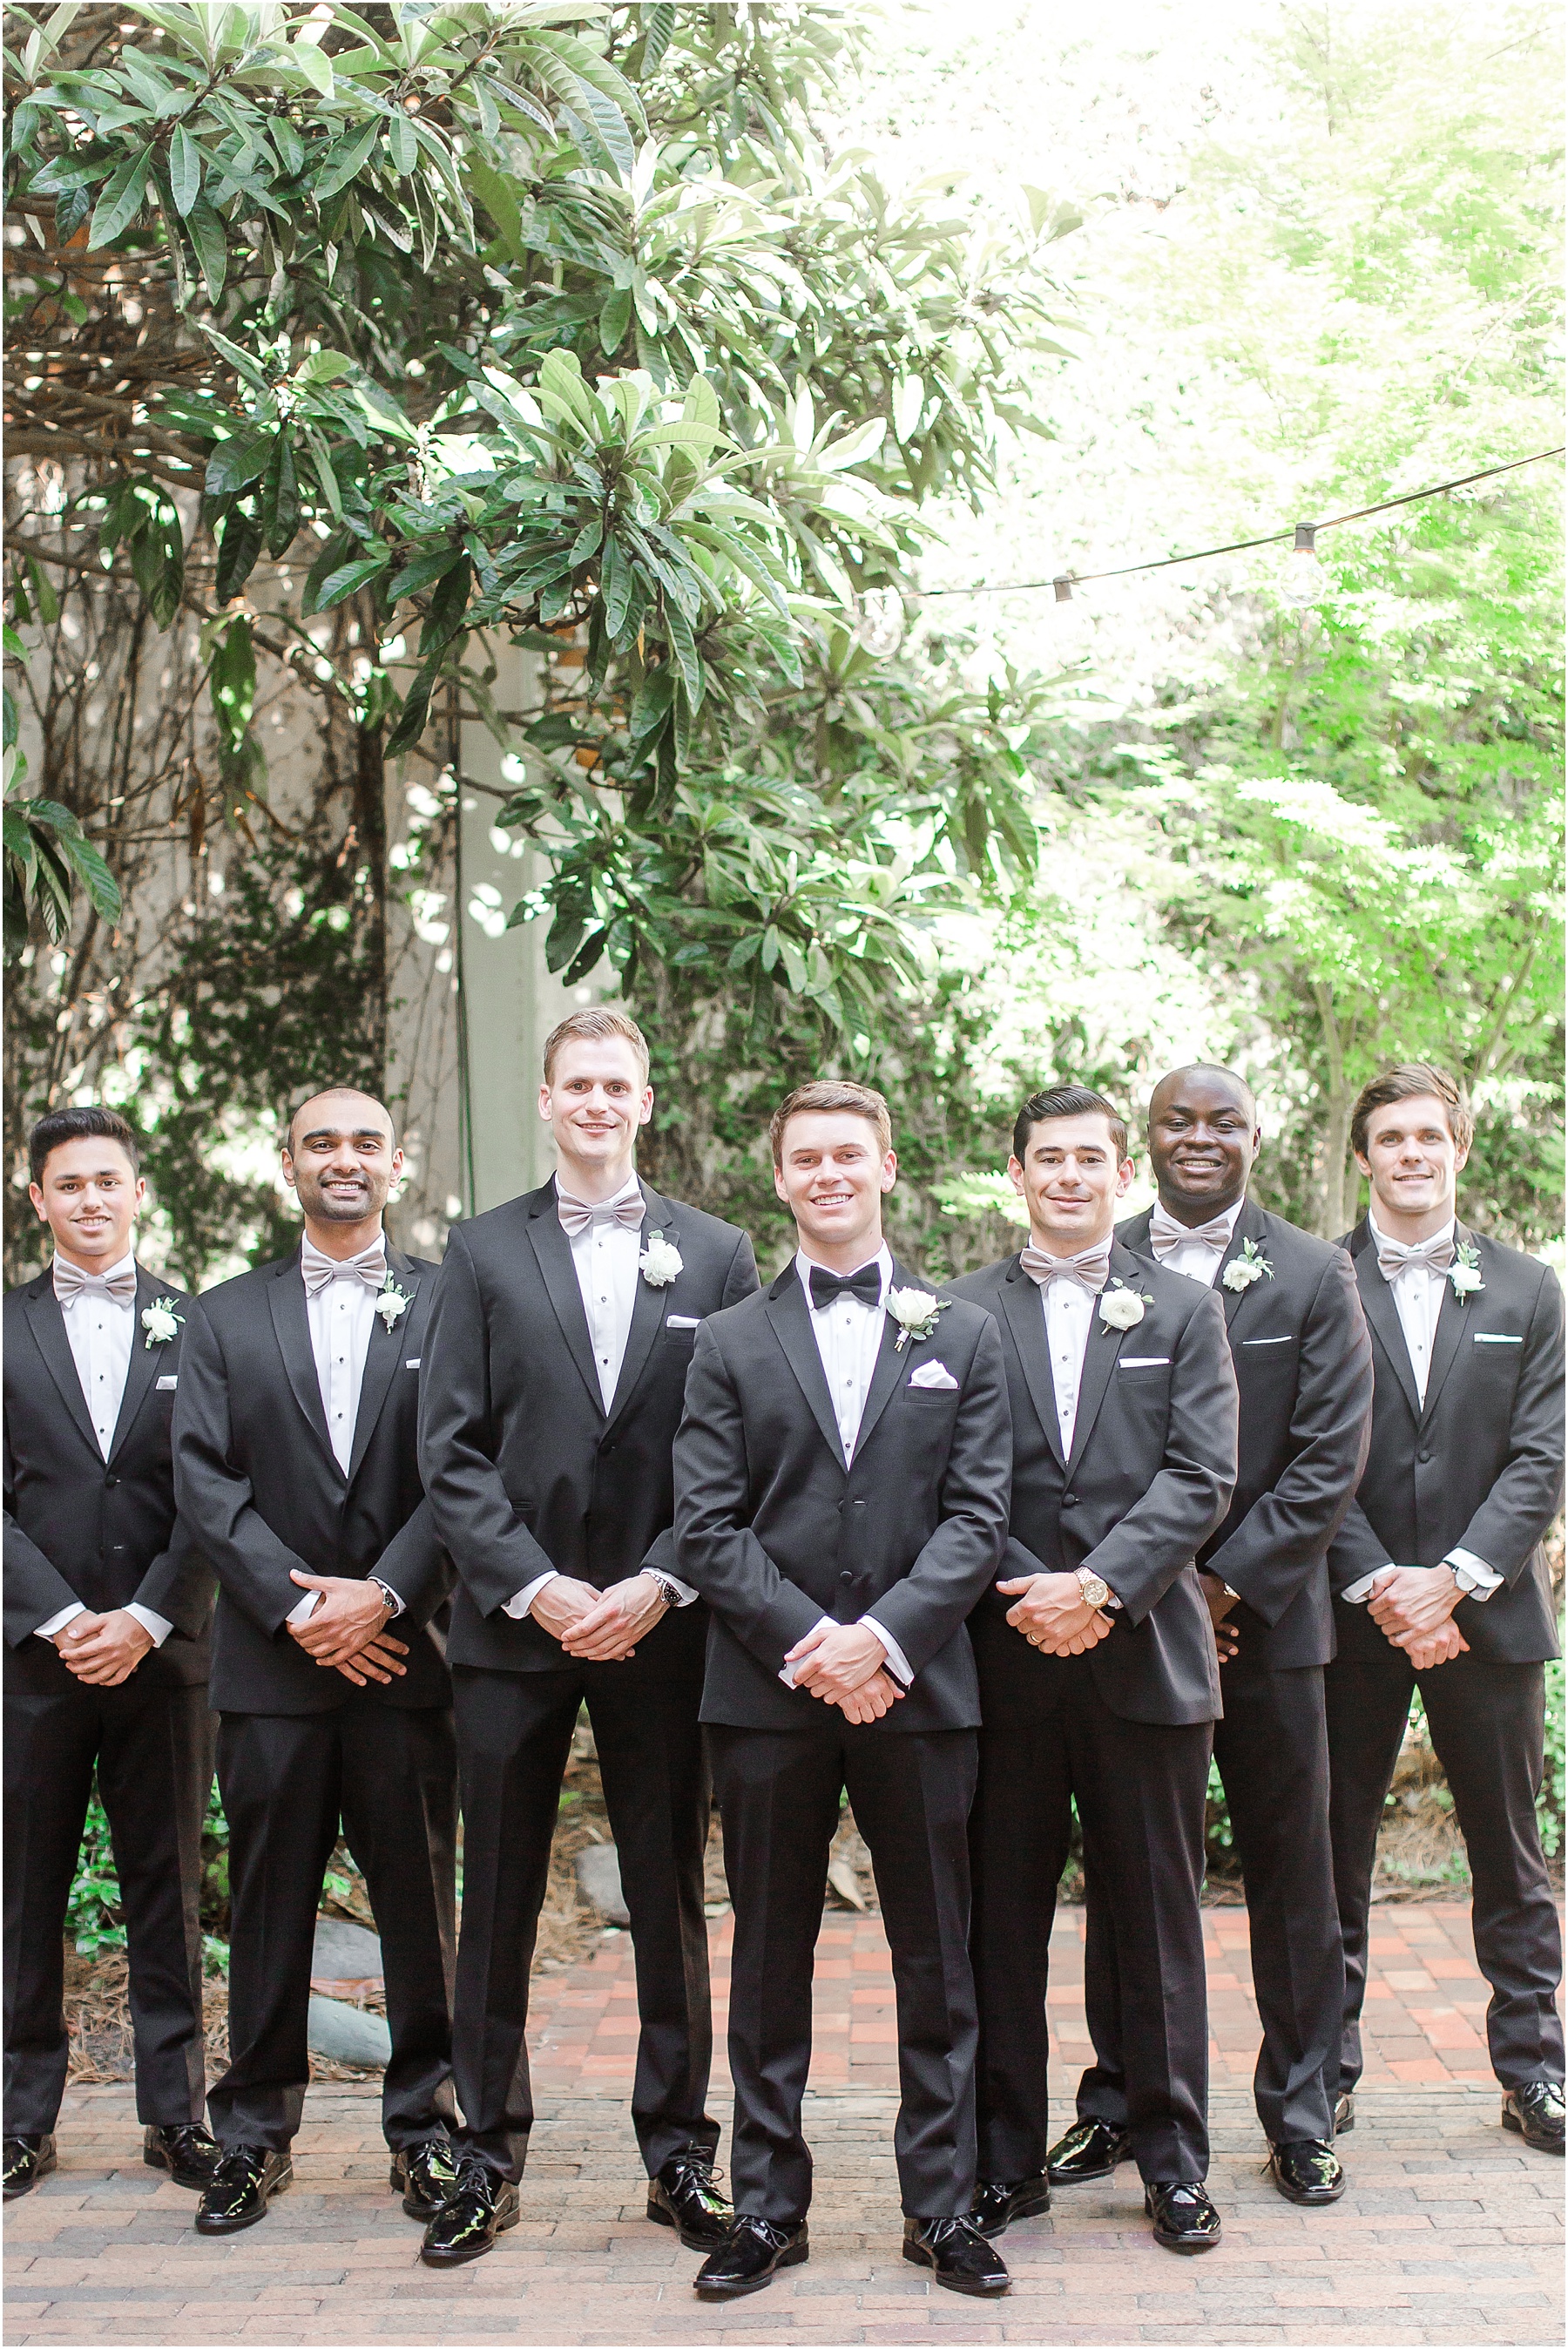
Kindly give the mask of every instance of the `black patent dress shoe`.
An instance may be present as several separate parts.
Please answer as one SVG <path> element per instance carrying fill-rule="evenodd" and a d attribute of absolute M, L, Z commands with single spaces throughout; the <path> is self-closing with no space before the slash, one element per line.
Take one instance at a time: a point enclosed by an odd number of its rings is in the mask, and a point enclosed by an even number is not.
<path fill-rule="evenodd" d="M 719 2247 L 727 2239 L 734 2216 L 730 2204 L 714 2185 L 711 2159 L 696 2150 L 689 2150 L 668 2159 L 648 2183 L 646 2215 L 652 2222 L 675 2229 L 684 2248 L 708 2252 Z"/>
<path fill-rule="evenodd" d="M 402 2189 L 402 2209 L 410 2218 L 428 2221 L 443 2208 L 457 2188 L 459 2170 L 450 2143 L 444 2136 L 393 2153 L 388 2183 L 394 2191 Z"/>
<path fill-rule="evenodd" d="M 1127 2131 L 1095 2117 L 1078 2121 L 1047 2153 L 1046 2176 L 1051 2185 L 1070 2185 L 1111 2175 L 1117 2166 L 1130 2156 L 1130 2142 Z"/>
<path fill-rule="evenodd" d="M 1050 2189 L 1047 2176 L 1042 2173 L 1015 2182 L 979 2180 L 969 2217 L 970 2223 L 983 2237 L 993 2238 L 1004 2231 L 1014 2220 L 1041 2214 L 1050 2209 Z"/>
<path fill-rule="evenodd" d="M 291 2155 L 252 2144 L 223 2148 L 218 2165 L 201 2194 L 194 2223 L 197 2230 L 206 2235 L 224 2235 L 258 2224 L 266 2215 L 271 2198 L 293 2182 Z"/>
<path fill-rule="evenodd" d="M 929 2220 L 905 2219 L 903 2254 L 906 2261 L 932 2268 L 936 2284 L 968 2296 L 998 2297 L 1010 2292 L 1011 2281 L 1004 2261 L 969 2216 Z"/>
<path fill-rule="evenodd" d="M 727 2300 L 758 2291 L 770 2283 L 779 2269 L 804 2262 L 809 2257 L 809 2230 L 804 2219 L 792 2228 L 739 2213 L 733 2220 L 724 2242 L 708 2256 L 693 2282 L 698 2298 L 707 2301 Z"/>
<path fill-rule="evenodd" d="M 1351 2132 L 1356 2126 L 1354 2093 L 1349 2091 L 1340 2093 L 1336 2099 L 1334 2111 L 1334 2132 L 1336 2136 Z"/>
<path fill-rule="evenodd" d="M 493 2249 L 498 2234 L 518 2225 L 521 2214 L 518 2189 L 481 2160 L 470 2156 L 461 2163 L 451 2194 L 427 2227 L 420 2255 L 424 2263 L 439 2268 L 456 2267 L 482 2256 Z"/>
<path fill-rule="evenodd" d="M 170 2126 L 148 2126 L 144 2131 L 143 2164 L 165 2171 L 180 2186 L 202 2191 L 212 2180 L 222 2157 L 221 2148 L 203 2124 L 192 2123 Z"/>
<path fill-rule="evenodd" d="M 1329 2142 L 1322 2140 L 1300 2140 L 1272 2144 L 1265 2173 L 1286 2199 L 1309 2208 L 1336 2202 L 1344 2193 L 1347 2183 L 1345 2172 Z"/>
<path fill-rule="evenodd" d="M 1504 2092 L 1501 2116 L 1502 2127 L 1522 2135 L 1527 2146 L 1562 2157 L 1564 2151 L 1564 2090 L 1560 2084 L 1542 2080 Z"/>
<path fill-rule="evenodd" d="M 1222 2235 L 1220 2216 L 1202 2183 L 1185 2180 L 1146 2183 L 1145 2211 L 1151 2219 L 1154 2240 L 1164 2248 L 1179 2253 L 1198 2253 L 1218 2246 Z"/>
<path fill-rule="evenodd" d="M 6 2137 L 3 2144 L 3 2195 L 5 2201 L 26 2194 L 57 2166 L 54 2136 L 45 2135 Z"/>

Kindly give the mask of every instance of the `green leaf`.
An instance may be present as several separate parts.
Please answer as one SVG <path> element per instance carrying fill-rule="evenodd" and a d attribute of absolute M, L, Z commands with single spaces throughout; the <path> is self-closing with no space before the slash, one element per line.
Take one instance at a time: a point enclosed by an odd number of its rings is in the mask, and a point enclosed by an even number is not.
<path fill-rule="evenodd" d="M 204 481 L 205 495 L 215 498 L 233 495 L 263 474 L 273 453 L 273 435 L 251 429 L 242 429 L 218 444 L 208 462 Z"/>
<path fill-rule="evenodd" d="M 621 288 L 611 293 L 601 308 L 598 323 L 598 333 L 601 347 L 607 356 L 614 356 L 624 340 L 630 319 L 631 297 L 630 288 Z"/>
<path fill-rule="evenodd" d="M 612 638 L 618 639 L 624 629 L 634 581 L 632 570 L 614 538 L 611 537 L 605 544 L 602 567 L 602 591 L 604 600 L 606 626 Z"/>
<path fill-rule="evenodd" d="M 287 435 L 281 431 L 276 438 L 274 453 L 264 476 L 261 496 L 262 522 L 268 552 L 274 559 L 285 553 L 298 533 L 301 518 L 301 502 L 293 450 Z"/>
<path fill-rule="evenodd" d="M 176 210 L 181 217 L 189 216 L 201 191 L 202 168 L 201 153 L 182 123 L 176 125 L 170 142 L 169 158 L 171 191 Z"/>
<path fill-rule="evenodd" d="M 418 145 L 412 124 L 405 114 L 395 111 L 388 129 L 388 142 L 394 167 L 400 176 L 407 177 L 413 170 L 418 155 Z"/>
<path fill-rule="evenodd" d="M 693 711 L 700 707 L 704 694 L 704 676 L 690 625 L 673 599 L 666 597 L 664 605 L 664 620 Z"/>
<path fill-rule="evenodd" d="M 312 182 L 311 192 L 318 207 L 329 202 L 353 181 L 363 168 L 380 137 L 382 126 L 379 117 L 361 129 L 340 138 L 326 150 L 320 175 Z"/>
<path fill-rule="evenodd" d="M 227 233 L 222 219 L 205 196 L 200 195 L 192 202 L 187 222 L 211 303 L 216 304 L 222 294 L 227 271 Z"/>
<path fill-rule="evenodd" d="M 315 599 L 314 609 L 320 613 L 331 609 L 378 576 L 388 566 L 389 554 L 384 552 L 377 554 L 355 559 L 335 569 L 325 579 Z"/>
<path fill-rule="evenodd" d="M 153 146 L 150 141 L 136 157 L 129 158 L 110 175 L 94 209 L 88 238 L 88 247 L 98 249 L 111 243 L 123 233 L 141 207 L 153 157 Z"/>
<path fill-rule="evenodd" d="M 263 542 L 260 521 L 235 506 L 224 517 L 218 533 L 219 558 L 213 590 L 215 600 L 222 605 L 239 594 L 260 555 Z"/>

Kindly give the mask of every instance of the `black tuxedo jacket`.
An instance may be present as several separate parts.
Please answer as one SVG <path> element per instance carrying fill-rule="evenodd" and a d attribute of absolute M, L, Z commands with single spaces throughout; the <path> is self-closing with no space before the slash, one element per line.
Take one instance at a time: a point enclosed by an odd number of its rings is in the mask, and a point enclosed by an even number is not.
<path fill-rule="evenodd" d="M 578 1282 L 553 1182 L 451 1229 L 427 1344 L 420 1437 L 426 1487 L 459 1577 L 448 1650 L 451 1662 L 505 1671 L 561 1670 L 561 1645 L 531 1619 L 507 1617 L 504 1604 L 550 1568 L 602 1589 L 651 1564 L 674 1571 L 672 1449 L 697 1324 L 758 1286 L 750 1238 L 738 1228 L 643 1186 L 645 1237 L 658 1231 L 679 1250 L 683 1270 L 659 1288 L 639 1277 L 626 1350 L 609 1413 L 604 1412 Z"/>
<path fill-rule="evenodd" d="M 779 1681 L 786 1652 L 825 1616 L 848 1623 L 871 1611 L 898 1643 L 915 1677 L 911 1689 L 875 1726 L 887 1732 L 935 1732 L 979 1725 L 979 1690 L 965 1619 L 998 1569 L 1006 1529 L 1011 1433 L 1000 1348 L 985 1315 L 950 1300 L 932 1337 L 898 1347 L 899 1328 L 887 1315 L 852 1460 L 847 1467 L 804 1292 L 793 1260 L 768 1291 L 708 1321 L 698 1335 L 676 1451 L 676 1571 L 699 1588 L 712 1609 L 702 1719 L 752 1729 L 842 1732 L 839 1709 Z M 944 1365 L 954 1383 L 934 1389 L 911 1385 L 912 1375 L 932 1361 Z M 925 1287 L 895 1262 L 892 1285 Z"/>
<path fill-rule="evenodd" d="M 1070 1457 L 1064 1462 L 1040 1291 L 1014 1256 L 954 1283 L 954 1292 L 986 1308 L 1001 1330 L 1014 1426 L 1011 1536 L 1000 1578 L 1090 1566 L 1123 1601 L 1113 1633 L 1088 1652 L 1099 1695 L 1117 1715 L 1171 1726 L 1212 1721 L 1222 1714 L 1212 1625 L 1191 1562 L 1227 1509 L 1236 1477 L 1238 1397 L 1219 1299 L 1116 1243 L 1109 1275 L 1149 1299 L 1142 1320 L 1126 1332 L 1105 1326 L 1097 1307 L 1086 1350 Z M 1007 1716 L 1032 1718 L 1048 1704 L 1055 1659 L 1040 1655 L 1005 1619 L 1013 1601 L 992 1588 L 981 1599 L 971 1622 L 987 1724 Z"/>
<path fill-rule="evenodd" d="M 176 1491 L 182 1517 L 219 1578 L 211 1698 L 218 1711 L 298 1715 L 328 1710 L 354 1696 L 412 1709 L 450 1703 L 446 1666 L 423 1628 L 449 1589 L 450 1572 L 418 1476 L 417 1424 L 420 1367 L 437 1268 L 387 1247 L 387 1262 L 412 1303 L 390 1327 L 377 1314 L 368 1344 L 349 1470 L 346 1477 L 331 1449 L 312 1345 L 299 1255 L 259 1268 L 206 1292 L 191 1313 L 174 1424 Z M 317 1665 L 290 1636 L 285 1618 L 306 1594 L 290 1578 L 293 1569 L 346 1578 L 378 1574 L 405 1603 L 392 1631 L 408 1644 L 405 1677 L 358 1691 L 338 1672 Z"/>
<path fill-rule="evenodd" d="M 176 1519 L 170 1431 L 192 1299 L 139 1267 L 133 1342 L 124 1392 L 107 1463 L 98 1446 L 49 1268 L 5 1298 L 4 1579 L 9 1688 L 36 1694 L 79 1686 L 53 1649 L 32 1633 L 75 1599 L 98 1613 L 138 1602 L 167 1619 L 175 1628 L 136 1668 L 138 1682 L 187 1686 L 206 1681 L 213 1577 Z M 183 1325 L 172 1339 L 150 1344 L 139 1316 L 155 1299 L 170 1299 Z"/>
<path fill-rule="evenodd" d="M 1357 1661 L 1387 1661 L 1394 1652 L 1364 1606 L 1344 1602 L 1337 1595 L 1382 1565 L 1437 1565 L 1456 1547 L 1467 1548 L 1506 1579 L 1485 1603 L 1462 1600 L 1454 1619 L 1476 1658 L 1489 1661 L 1537 1662 L 1560 1653 L 1542 1540 L 1562 1502 L 1563 1480 L 1563 1332 L 1562 1291 L 1553 1273 L 1532 1258 L 1457 1224 L 1456 1241 L 1477 1249 L 1482 1286 L 1461 1301 L 1446 1282 L 1433 1342 L 1425 1403 L 1419 1402 L 1392 1289 L 1377 1268 L 1376 1246 L 1365 1217 L 1341 1245 L 1349 1250 L 1372 1335 L 1376 1386 L 1370 1452 L 1357 1496 L 1328 1557 L 1340 1655 Z"/>
<path fill-rule="evenodd" d="M 1334 1614 L 1326 1565 L 1327 1548 L 1348 1511 L 1367 1457 L 1373 1398 L 1372 1351 L 1352 1268 L 1341 1249 L 1247 1202 L 1243 1203 L 1213 1286 L 1225 1317 L 1240 1403 L 1237 1482 L 1226 1516 L 1198 1552 L 1198 1562 L 1242 1595 L 1232 1615 L 1248 1657 L 1276 1669 L 1326 1664 L 1335 1653 Z M 1238 1291 L 1224 1288 L 1225 1269 L 1243 1257 L 1249 1240 L 1273 1271 Z M 1136 1253 L 1149 1256 L 1150 1212 L 1119 1225 L 1119 1237 Z"/>

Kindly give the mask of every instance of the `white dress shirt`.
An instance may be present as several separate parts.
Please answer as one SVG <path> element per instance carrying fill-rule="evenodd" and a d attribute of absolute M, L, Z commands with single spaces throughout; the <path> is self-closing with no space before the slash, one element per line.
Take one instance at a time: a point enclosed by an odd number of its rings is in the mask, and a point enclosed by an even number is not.
<path fill-rule="evenodd" d="M 569 1237 L 568 1243 L 587 1321 L 603 1406 L 607 1415 L 618 1385 L 631 1329 L 645 1239 L 642 1227 L 610 1219 L 593 1224 Z M 557 1575 L 552 1568 L 534 1578 L 503 1605 L 503 1612 L 516 1620 L 527 1617 L 539 1592 Z M 609 1199 L 593 1204 L 609 1211 L 642 1197 L 640 1183 L 634 1172 Z M 691 1605 L 698 1593 L 668 1574 L 660 1576 L 677 1592 L 679 1606 Z M 556 1185 L 558 1198 L 563 1190 L 558 1174 Z"/>
<path fill-rule="evenodd" d="M 1225 1252 L 1234 1236 L 1235 1224 L 1245 1203 L 1244 1196 L 1210 1220 L 1217 1224 L 1223 1221 L 1226 1226 L 1226 1240 L 1223 1247 L 1217 1248 L 1210 1242 L 1195 1238 L 1183 1240 L 1158 1259 L 1166 1268 L 1174 1270 L 1210 1288 L 1213 1288 Z"/>
<path fill-rule="evenodd" d="M 1389 1283 L 1420 1402 L 1425 1404 L 1434 1340 L 1448 1275 L 1422 1265 L 1406 1265 Z M 1504 1578 L 1474 1554 L 1456 1546 L 1441 1562 L 1450 1567 L 1462 1591 L 1481 1604 L 1503 1583 Z M 1386 1567 L 1360 1579 L 1341 1595 L 1350 1603 L 1365 1603 L 1390 1569 Z M 1388 1238 L 1369 1212 L 1368 1222 L 1375 1247 L 1379 1237 Z M 1454 1227 L 1452 1217 L 1442 1231 L 1429 1237 L 1451 1238 Z"/>
<path fill-rule="evenodd" d="M 105 1294 L 80 1292 L 60 1306 L 71 1352 L 102 1457 L 108 1458 L 130 1364 L 136 1328 L 136 1305 L 134 1296 L 122 1303 Z M 172 1628 L 169 1620 L 133 1601 L 123 1610 L 133 1615 L 160 1647 Z M 67 1623 L 88 1609 L 76 1600 L 36 1628 L 36 1636 L 51 1640 Z M 117 1264 L 104 1268 L 106 1278 L 134 1268 L 134 1255 L 129 1252 Z"/>
<path fill-rule="evenodd" d="M 350 1465 L 366 1361 L 376 1319 L 376 1290 L 356 1269 L 367 1257 L 385 1258 L 386 1240 L 380 1234 L 364 1249 L 342 1261 L 328 1258 L 306 1237 L 302 1241 L 302 1262 L 333 1266 L 333 1276 L 313 1295 L 307 1294 L 306 1309 L 318 1385 L 334 1455 L 346 1476 Z M 315 1612 L 325 1594 L 307 1591 L 284 1619 L 303 1623 Z M 404 1611 L 400 1599 L 391 1609 L 394 1616 Z M 397 1598 L 385 1584 L 379 1586 L 392 1599 Z"/>
<path fill-rule="evenodd" d="M 882 1340 L 885 1301 L 892 1274 L 891 1252 L 885 1243 L 872 1260 L 879 1268 L 881 1284 L 878 1303 L 874 1308 L 845 1293 L 820 1310 L 813 1306 L 810 1285 L 812 1261 L 798 1250 L 794 1265 L 805 1293 L 810 1320 L 832 1402 L 846 1464 L 852 1463 L 861 1419 Z M 863 1615 L 858 1621 L 882 1643 L 891 1672 L 907 1688 L 914 1676 L 900 1646 L 872 1615 Z M 789 1687 L 795 1686 L 795 1667 L 786 1664 L 778 1677 Z M 824 1615 L 814 1629 L 820 1631 L 842 1628 Z"/>
<path fill-rule="evenodd" d="M 1041 1292 L 1064 1462 L 1070 1458 L 1084 1361 L 1095 1315 L 1098 1297 L 1076 1279 L 1058 1277 L 1047 1280 Z"/>

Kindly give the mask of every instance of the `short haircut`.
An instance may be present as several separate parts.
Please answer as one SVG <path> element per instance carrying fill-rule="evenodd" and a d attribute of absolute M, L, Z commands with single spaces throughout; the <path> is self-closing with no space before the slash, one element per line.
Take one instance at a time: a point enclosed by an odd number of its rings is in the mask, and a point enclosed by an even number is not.
<path fill-rule="evenodd" d="M 628 1042 L 639 1065 L 644 1084 L 647 1084 L 650 1066 L 649 1046 L 640 1028 L 628 1013 L 612 1007 L 597 1007 L 573 1011 L 556 1024 L 546 1040 L 543 1053 L 543 1076 L 546 1085 L 552 1083 L 555 1061 L 562 1047 L 572 1040 L 601 1041 L 618 1037 Z"/>
<path fill-rule="evenodd" d="M 280 1147 L 294 1155 L 294 1125 L 302 1110 L 315 1101 L 352 1095 L 372 1103 L 386 1119 L 393 1147 L 397 1148 L 397 1139 L 396 1123 L 389 1109 L 366 1088 L 349 1081 L 312 1087 L 286 1113 L 284 1134 Z"/>
<path fill-rule="evenodd" d="M 1197 1075 L 1218 1077 L 1238 1088 L 1245 1096 L 1256 1115 L 1256 1096 L 1251 1084 L 1238 1071 L 1220 1063 L 1195 1062 L 1184 1064 L 1162 1073 L 1156 1081 L 1150 1092 L 1150 1103 L 1151 1108 L 1154 1095 L 1163 1087 L 1186 1078 Z"/>
<path fill-rule="evenodd" d="M 40 1184 L 47 1160 L 53 1149 L 76 1140 L 98 1138 L 115 1143 L 125 1152 L 134 1174 L 140 1174 L 139 1141 L 130 1123 L 116 1111 L 95 1105 L 63 1107 L 48 1112 L 33 1126 L 29 1137 L 29 1156 L 32 1183 Z"/>
<path fill-rule="evenodd" d="M 1016 1121 L 1013 1140 L 1013 1156 L 1022 1164 L 1034 1128 L 1042 1123 L 1088 1114 L 1101 1114 L 1108 1120 L 1119 1165 L 1129 1154 L 1129 1131 L 1126 1122 L 1105 1098 L 1086 1086 L 1068 1085 L 1037 1092 L 1023 1103 Z"/>
<path fill-rule="evenodd" d="M 1474 1136 L 1474 1118 L 1464 1103 L 1455 1081 L 1445 1071 L 1429 1063 L 1398 1064 L 1365 1084 L 1352 1111 L 1350 1135 L 1352 1150 L 1359 1158 L 1367 1156 L 1369 1127 L 1374 1112 L 1398 1101 L 1423 1096 L 1436 1097 L 1445 1107 L 1451 1136 L 1459 1150 L 1468 1150 Z"/>
<path fill-rule="evenodd" d="M 880 1154 L 884 1156 L 892 1147 L 892 1120 L 887 1102 L 880 1092 L 854 1081 L 825 1080 L 810 1081 L 793 1090 L 774 1112 L 769 1131 L 774 1165 L 781 1165 L 783 1137 L 786 1126 L 793 1116 L 810 1113 L 851 1113 L 864 1119 L 875 1131 Z"/>

